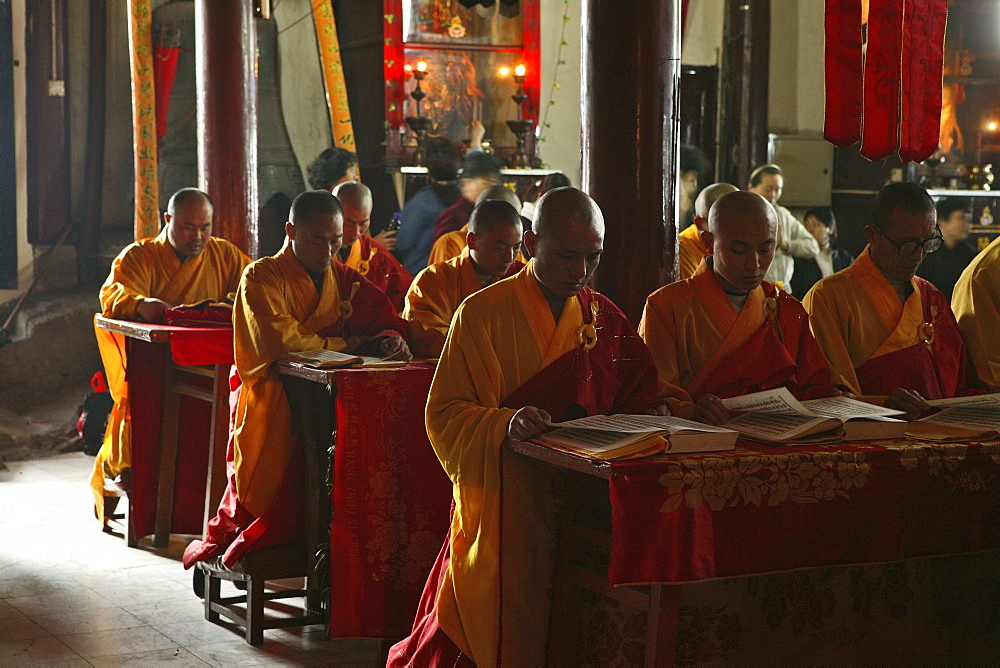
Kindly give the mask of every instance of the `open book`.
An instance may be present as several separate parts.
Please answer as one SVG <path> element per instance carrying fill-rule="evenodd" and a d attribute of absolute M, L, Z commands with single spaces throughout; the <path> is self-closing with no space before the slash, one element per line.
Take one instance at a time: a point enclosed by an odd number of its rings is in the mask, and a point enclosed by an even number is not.
<path fill-rule="evenodd" d="M 594 459 L 606 460 L 632 458 L 665 452 L 676 453 L 704 452 L 734 449 L 738 435 L 735 431 L 669 416 L 629 415 L 597 415 L 559 423 L 548 423 L 556 429 L 531 440 L 559 450 Z"/>
<path fill-rule="evenodd" d="M 981 395 L 928 401 L 927 403 L 942 410 L 910 424 L 906 435 L 923 440 L 946 441 L 980 440 L 1000 436 L 1000 394 Z"/>
<path fill-rule="evenodd" d="M 357 356 L 339 352 L 322 349 L 316 349 L 302 352 L 288 352 L 280 360 L 298 366 L 319 369 L 326 369 L 359 367 L 388 368 L 408 365 L 406 361 L 364 356 Z"/>
<path fill-rule="evenodd" d="M 722 400 L 728 410 L 742 414 L 723 425 L 739 432 L 749 438 L 759 441 L 792 444 L 817 444 L 834 443 L 844 440 L 874 440 L 884 438 L 902 437 L 908 423 L 892 418 L 904 412 L 843 397 L 833 397 L 803 402 L 797 401 L 785 387 L 770 390 Z"/>

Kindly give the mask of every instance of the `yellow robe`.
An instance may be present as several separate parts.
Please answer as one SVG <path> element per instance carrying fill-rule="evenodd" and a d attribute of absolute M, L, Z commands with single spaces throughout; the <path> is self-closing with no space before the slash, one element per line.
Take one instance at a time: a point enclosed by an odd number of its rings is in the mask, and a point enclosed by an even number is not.
<path fill-rule="evenodd" d="M 678 244 L 679 250 L 678 259 L 679 265 L 678 280 L 683 280 L 691 277 L 698 268 L 703 258 L 707 256 L 699 236 L 697 225 L 692 224 L 678 234 Z"/>
<path fill-rule="evenodd" d="M 1000 334 L 1000 237 L 978 255 L 963 272 L 956 284 L 953 294 L 951 304 L 978 378 L 992 392 L 1000 392 L 1000 346 L 993 337 Z"/>
<path fill-rule="evenodd" d="M 416 357 L 438 357 L 441 353 L 455 312 L 465 298 L 482 289 L 467 248 L 457 257 L 427 267 L 418 274 L 407 293 L 403 318 L 410 323 L 410 348 Z"/>
<path fill-rule="evenodd" d="M 480 666 L 495 666 L 498 640 L 496 622 L 500 605 L 499 570 L 501 450 L 508 424 L 516 410 L 499 407 L 507 396 L 541 370 L 577 346 L 577 332 L 583 321 L 578 298 L 567 299 L 557 325 L 529 265 L 521 272 L 473 294 L 459 306 L 432 384 L 425 412 L 429 439 L 454 485 L 455 510 L 451 530 L 451 560 L 437 599 L 438 623 L 457 646 Z M 531 555 L 504 547 L 504 580 L 515 579 L 522 587 L 504 590 L 504 661 L 538 666 L 545 657 L 532 656 L 529 651 L 545 641 L 548 610 L 538 604 L 538 587 L 545 587 L 547 575 L 534 567 Z M 527 498 L 544 485 L 517 484 L 540 474 L 535 471 L 518 471 L 516 457 L 504 457 L 504 513 L 530 510 L 532 503 L 518 504 L 514 498 Z M 532 544 L 534 536 L 520 536 L 518 543 Z M 541 534 L 545 523 L 540 519 L 534 525 Z"/>
<path fill-rule="evenodd" d="M 873 262 L 867 247 L 850 266 L 817 282 L 803 299 L 803 305 L 809 314 L 812 331 L 829 364 L 832 376 L 840 376 L 854 394 L 863 395 L 856 371 L 870 359 L 919 344 L 924 318 L 921 290 L 913 283 L 914 290 L 904 305 L 885 277 Z M 885 401 L 885 395 L 865 397 L 871 401 Z"/>
<path fill-rule="evenodd" d="M 347 345 L 343 338 L 321 336 L 315 333 L 336 323 L 340 317 L 340 290 L 332 266 L 326 273 L 321 294 L 317 293 L 314 283 L 294 254 L 287 240 L 278 255 L 260 259 L 248 267 L 240 284 L 234 307 L 235 363 L 242 383 L 235 419 L 234 458 L 237 495 L 240 503 L 256 516 L 260 516 L 271 504 L 280 485 L 292 453 L 291 413 L 280 376 L 270 365 L 287 352 L 320 349 L 343 351 Z"/>
<path fill-rule="evenodd" d="M 443 262 L 459 255 L 467 246 L 466 240 L 469 229 L 468 223 L 460 229 L 446 233 L 437 239 L 431 249 L 428 261 L 428 266 L 432 265 L 439 262 Z"/>
<path fill-rule="evenodd" d="M 143 298 L 157 298 L 171 305 L 190 304 L 209 299 L 222 299 L 236 291 L 242 271 L 250 259 L 229 241 L 212 237 L 198 255 L 181 262 L 168 240 L 165 228 L 157 237 L 130 244 L 113 261 L 110 275 L 100 290 L 101 316 L 129 320 L 137 320 L 136 304 Z M 99 517 L 103 516 L 104 497 L 103 488 L 105 477 L 114 478 L 131 465 L 128 388 L 125 376 L 126 363 L 124 336 L 94 327 L 110 392 L 115 401 L 101 450 L 97 456 L 90 482 Z"/>

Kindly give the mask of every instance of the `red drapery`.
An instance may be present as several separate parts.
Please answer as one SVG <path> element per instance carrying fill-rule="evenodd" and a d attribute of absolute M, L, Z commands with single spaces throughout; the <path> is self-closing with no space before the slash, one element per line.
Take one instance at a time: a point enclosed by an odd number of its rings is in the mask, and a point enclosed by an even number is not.
<path fill-rule="evenodd" d="M 170 96 L 174 82 L 180 47 L 169 47 L 155 43 L 153 63 L 156 100 L 155 104 L 157 137 L 164 137 L 167 131 L 167 121 Z"/>

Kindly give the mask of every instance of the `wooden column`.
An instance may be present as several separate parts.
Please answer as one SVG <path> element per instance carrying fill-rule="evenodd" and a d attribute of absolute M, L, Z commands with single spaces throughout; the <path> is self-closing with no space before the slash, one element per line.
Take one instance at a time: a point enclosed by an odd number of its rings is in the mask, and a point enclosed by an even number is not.
<path fill-rule="evenodd" d="M 584 0 L 581 25 L 582 71 L 581 107 L 583 188 L 601 205 L 606 221 L 605 251 L 596 278 L 596 288 L 611 298 L 636 323 L 641 315 L 647 295 L 676 277 L 677 172 L 679 136 L 680 20 L 680 0 L 665 0 L 653 3 L 606 0 Z"/>
<path fill-rule="evenodd" d="M 207 192 L 215 201 L 213 234 L 231 241 L 253 258 L 257 257 L 258 241 L 256 32 L 251 0 L 195 0 L 195 41 L 199 187 Z"/>

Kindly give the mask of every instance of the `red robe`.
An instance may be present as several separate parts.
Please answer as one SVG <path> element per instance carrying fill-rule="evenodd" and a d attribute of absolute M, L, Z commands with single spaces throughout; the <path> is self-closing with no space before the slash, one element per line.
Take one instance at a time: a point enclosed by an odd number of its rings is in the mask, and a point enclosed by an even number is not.
<path fill-rule="evenodd" d="M 405 297 L 414 276 L 380 243 L 368 235 L 361 235 L 352 247 L 344 264 L 366 278 L 379 289 L 384 292 L 398 313 L 402 313 L 405 303 Z"/>
<path fill-rule="evenodd" d="M 441 213 L 435 222 L 434 235 L 434 240 L 449 232 L 455 231 L 460 229 L 468 223 L 475 205 L 463 196 L 460 196 L 454 204 Z"/>
<path fill-rule="evenodd" d="M 216 515 L 209 523 L 206 539 L 193 541 L 184 552 L 184 568 L 222 554 L 225 565 L 231 567 L 250 551 L 298 540 L 304 537 L 304 480 L 302 444 L 291 431 L 290 414 L 279 374 L 269 366 L 286 352 L 324 347 L 342 350 L 345 337 L 406 335 L 407 323 L 396 316 L 385 295 L 355 271 L 334 261 L 323 285 L 332 289 L 336 280 L 337 295 L 318 295 L 311 279 L 287 247 L 280 253 L 250 266 L 241 284 L 234 313 L 236 336 L 236 366 L 231 377 L 231 405 L 234 418 L 227 453 L 228 485 Z M 246 405 L 242 415 L 237 409 L 241 394 L 265 384 L 272 385 L 273 405 Z M 298 314 L 301 320 L 282 332 L 278 343 L 266 337 L 270 322 L 279 319 L 282 326 Z M 237 458 L 237 438 L 250 440 L 263 441 L 263 452 L 244 452 Z M 255 313 L 251 307 L 258 303 L 245 294 L 267 294 L 266 313 Z M 247 284 L 260 275 L 265 288 Z M 241 386 L 237 370 L 251 388 Z M 264 508 L 258 512 L 249 511 L 248 504 Z M 306 323 L 316 327 L 316 332 L 303 327 Z M 249 470 L 237 470 L 241 461 Z M 261 431 L 267 431 L 266 438 L 260 438 Z"/>

